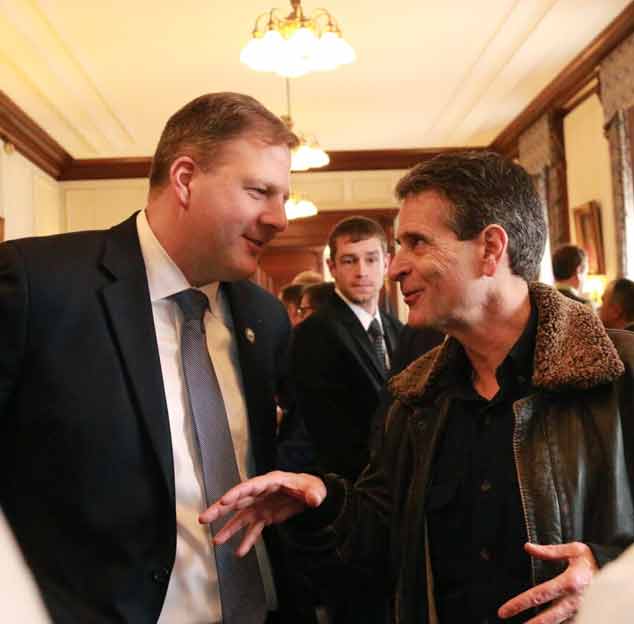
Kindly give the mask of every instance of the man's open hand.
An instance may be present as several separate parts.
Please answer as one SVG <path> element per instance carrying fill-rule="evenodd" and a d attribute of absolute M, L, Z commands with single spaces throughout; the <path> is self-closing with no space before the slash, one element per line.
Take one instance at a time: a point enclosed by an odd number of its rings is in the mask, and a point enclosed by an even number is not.
<path fill-rule="evenodd" d="M 234 487 L 226 493 L 199 516 L 199 523 L 208 524 L 232 512 L 237 512 L 214 536 L 214 543 L 223 544 L 241 529 L 245 529 L 244 536 L 236 552 L 238 556 L 245 556 L 258 538 L 265 526 L 282 522 L 299 513 L 308 507 L 318 507 L 326 496 L 326 488 L 322 480 L 312 475 L 275 471 L 248 480 Z"/>
<path fill-rule="evenodd" d="M 550 607 L 525 624 L 558 624 L 572 618 L 576 613 L 580 605 L 582 593 L 589 584 L 598 567 L 591 550 L 587 545 L 579 542 L 558 545 L 541 545 L 526 543 L 525 548 L 526 552 L 533 557 L 545 560 L 562 560 L 568 563 L 567 569 L 562 573 L 551 580 L 534 587 L 506 602 L 498 611 L 499 618 L 508 618 L 528 609 L 552 602 Z"/>

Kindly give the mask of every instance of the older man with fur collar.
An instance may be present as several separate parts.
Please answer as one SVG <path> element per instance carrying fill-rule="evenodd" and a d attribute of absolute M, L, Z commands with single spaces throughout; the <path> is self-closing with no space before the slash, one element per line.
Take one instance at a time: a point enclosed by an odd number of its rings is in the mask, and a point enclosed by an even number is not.
<path fill-rule="evenodd" d="M 445 154 L 414 168 L 396 186 L 402 203 L 398 229 L 400 248 L 390 267 L 390 277 L 399 282 L 409 310 L 409 325 L 434 327 L 449 335 L 443 344 L 417 360 L 389 382 L 393 400 L 386 417 L 384 446 L 354 485 L 334 475 L 271 473 L 237 486 L 203 514 L 203 522 L 240 510 L 215 538 L 222 543 L 241 526 L 248 527 L 238 554 L 247 552 L 264 524 L 286 520 L 293 540 L 311 551 L 315 567 L 336 561 L 374 570 L 391 590 L 393 623 L 518 622 L 549 624 L 568 621 L 576 614 L 583 592 L 600 566 L 618 556 L 634 539 L 634 509 L 632 490 L 634 435 L 634 336 L 626 332 L 607 333 L 591 310 L 544 285 L 533 283 L 545 247 L 546 229 L 541 205 L 527 173 L 520 167 L 491 152 Z"/>

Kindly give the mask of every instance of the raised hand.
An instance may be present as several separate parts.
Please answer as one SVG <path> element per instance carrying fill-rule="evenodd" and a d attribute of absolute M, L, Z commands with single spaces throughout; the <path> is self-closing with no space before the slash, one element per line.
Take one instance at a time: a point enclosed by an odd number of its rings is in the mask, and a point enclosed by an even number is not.
<path fill-rule="evenodd" d="M 564 560 L 568 562 L 568 567 L 564 572 L 551 580 L 534 587 L 506 602 L 498 611 L 498 616 L 503 619 L 511 617 L 527 609 L 548 603 L 552 603 L 550 607 L 525 624 L 558 624 L 574 617 L 580 605 L 582 594 L 599 568 L 588 545 L 578 542 L 558 545 L 541 545 L 526 543 L 525 548 L 526 552 L 533 557 L 545 560 Z"/>
<path fill-rule="evenodd" d="M 210 523 L 232 512 L 237 512 L 214 536 L 214 543 L 223 544 L 244 527 L 245 533 L 236 553 L 239 557 L 246 555 L 258 538 L 265 526 L 282 522 L 304 510 L 308 507 L 319 507 L 326 495 L 326 488 L 322 480 L 312 475 L 275 471 L 245 481 L 231 489 L 199 516 L 199 523 Z"/>

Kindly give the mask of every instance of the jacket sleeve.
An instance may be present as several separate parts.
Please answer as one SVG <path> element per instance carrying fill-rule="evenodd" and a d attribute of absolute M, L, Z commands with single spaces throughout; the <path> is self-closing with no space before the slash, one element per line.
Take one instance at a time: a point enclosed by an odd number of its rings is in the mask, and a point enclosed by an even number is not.
<path fill-rule="evenodd" d="M 362 574 L 368 579 L 372 579 L 384 589 L 390 589 L 394 582 L 397 571 L 400 546 L 407 542 L 400 530 L 401 507 L 408 490 L 412 472 L 411 460 L 404 421 L 398 417 L 390 426 L 385 442 L 355 483 L 334 474 L 321 475 L 327 487 L 327 496 L 319 508 L 306 511 L 283 525 L 286 536 L 297 550 L 310 556 L 311 575 L 316 579 L 322 578 L 330 570 L 337 565 Z"/>
<path fill-rule="evenodd" d="M 4 418 L 7 414 L 9 404 L 19 378 L 25 355 L 27 332 L 28 286 L 26 278 L 23 260 L 16 247 L 13 243 L 5 243 L 0 246 L 0 325 L 1 329 L 0 348 L 0 417 Z"/>

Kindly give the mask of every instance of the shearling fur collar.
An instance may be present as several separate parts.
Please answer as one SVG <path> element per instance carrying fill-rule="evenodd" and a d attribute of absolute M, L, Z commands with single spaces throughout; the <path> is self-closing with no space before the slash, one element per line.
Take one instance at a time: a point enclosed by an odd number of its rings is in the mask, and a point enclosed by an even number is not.
<path fill-rule="evenodd" d="M 551 287 L 540 283 L 533 283 L 528 286 L 537 309 L 538 317 L 532 382 L 535 387 L 554 391 L 574 388 L 585 389 L 614 380 L 624 372 L 624 367 L 611 340 L 598 317 L 586 306 L 563 296 Z M 418 400 L 451 363 L 452 344 L 456 339 L 448 338 L 444 343 L 417 359 L 404 370 L 389 381 L 389 388 L 397 397 L 410 402 Z"/>

